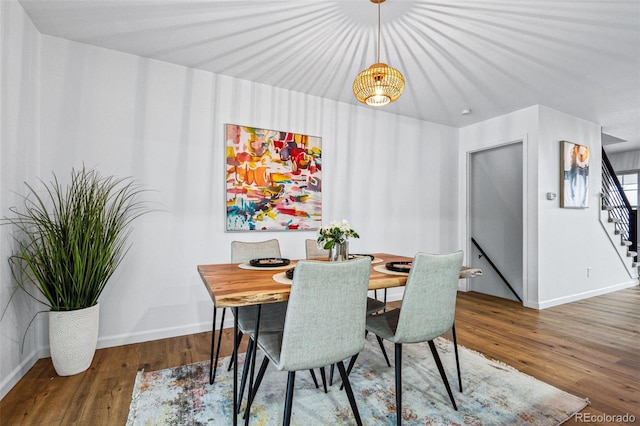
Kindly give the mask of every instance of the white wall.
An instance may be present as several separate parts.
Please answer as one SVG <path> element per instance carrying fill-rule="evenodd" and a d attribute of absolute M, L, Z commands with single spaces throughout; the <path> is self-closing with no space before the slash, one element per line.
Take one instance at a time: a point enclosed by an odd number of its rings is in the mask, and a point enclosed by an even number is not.
<path fill-rule="evenodd" d="M 52 172 L 65 181 L 72 167 L 94 167 L 105 175 L 131 176 L 151 190 L 148 197 L 161 211 L 145 216 L 135 224 L 131 250 L 101 298 L 99 348 L 207 330 L 211 328 L 212 304 L 196 271 L 197 264 L 229 262 L 231 240 L 280 239 L 284 257 L 304 257 L 304 238 L 314 238 L 314 232 L 250 233 L 225 233 L 224 228 L 224 122 L 320 135 L 323 139 L 323 220 L 349 218 L 362 237 L 351 241 L 352 252 L 390 252 L 412 256 L 417 250 L 436 252 L 456 250 L 457 175 L 450 165 L 457 160 L 456 129 L 389 114 L 381 110 L 344 104 L 47 36 L 42 36 L 40 120 L 30 119 L 28 124 L 40 132 L 40 149 L 37 156 L 21 156 L 20 161 L 31 163 L 19 180 L 51 179 Z M 3 183 L 3 190 L 21 190 L 15 182 Z M 45 349 L 48 344 L 45 334 L 39 342 Z M 38 327 L 46 331 L 45 320 Z M 37 58 L 39 50 L 30 50 Z"/>
<path fill-rule="evenodd" d="M 597 295 L 637 284 L 636 280 L 631 278 L 612 246 L 604 229 L 599 225 L 602 159 L 601 130 L 600 126 L 545 107 L 539 107 L 538 165 L 539 199 L 538 218 L 538 246 L 539 306 L 543 308 Z M 569 209 L 559 208 L 559 199 L 548 201 L 545 197 L 546 192 L 552 191 L 560 194 L 559 171 L 560 167 L 559 146 L 561 139 L 590 147 L 589 188 L 589 207 L 585 209 Z M 591 268 L 591 274 L 587 277 L 587 268 Z"/>
<path fill-rule="evenodd" d="M 38 133 L 38 115 L 40 35 L 17 2 L 1 1 L 0 6 L 0 86 L 0 217 L 7 216 L 9 207 L 18 204 L 19 197 L 11 190 L 21 190 L 24 186 L 23 182 L 38 174 L 39 156 L 37 139 Z M 29 323 L 37 310 L 36 304 L 21 292 L 12 292 L 15 288 L 7 262 L 13 247 L 10 226 L 0 226 L 0 351 L 0 399 L 17 382 L 40 357 L 37 336 L 40 329 L 37 325 L 26 330 Z M 25 340 L 22 349 L 23 336 Z"/>
<path fill-rule="evenodd" d="M 519 140 L 523 141 L 524 169 L 524 231 L 523 240 L 524 248 L 523 263 L 524 305 L 535 308 L 545 308 L 635 285 L 636 281 L 631 279 L 599 222 L 599 197 L 601 174 L 601 155 L 600 126 L 541 106 L 535 106 L 460 129 L 459 180 L 459 195 L 460 199 L 459 224 L 460 246 L 468 245 L 467 213 L 468 159 L 469 153 Z M 559 168 L 560 140 L 566 140 L 586 145 L 591 148 L 589 209 L 560 209 L 558 199 L 551 201 L 546 200 L 546 192 L 560 193 Z M 592 268 L 590 278 L 586 273 L 587 267 Z"/>

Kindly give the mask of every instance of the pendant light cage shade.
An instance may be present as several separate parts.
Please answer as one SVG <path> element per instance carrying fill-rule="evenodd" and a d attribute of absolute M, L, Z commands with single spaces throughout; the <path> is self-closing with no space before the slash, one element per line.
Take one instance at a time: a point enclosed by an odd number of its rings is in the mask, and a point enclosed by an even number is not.
<path fill-rule="evenodd" d="M 354 81 L 352 88 L 355 96 L 358 101 L 371 106 L 382 106 L 395 101 L 400 97 L 404 90 L 405 84 L 405 79 L 401 72 L 380 61 L 381 28 L 380 19 L 380 4 L 386 0 L 371 0 L 372 3 L 377 4 L 378 8 L 377 62 L 358 74 Z"/>
<path fill-rule="evenodd" d="M 381 106 L 395 101 L 400 97 L 404 90 L 405 84 L 405 79 L 401 72 L 394 68 L 390 67 L 384 63 L 376 63 L 358 74 L 353 84 L 353 91 L 355 96 L 358 101 L 371 106 Z"/>

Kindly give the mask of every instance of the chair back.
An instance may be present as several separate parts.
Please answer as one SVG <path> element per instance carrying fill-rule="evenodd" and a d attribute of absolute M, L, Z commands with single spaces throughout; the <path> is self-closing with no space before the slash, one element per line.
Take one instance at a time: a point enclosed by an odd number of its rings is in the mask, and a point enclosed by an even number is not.
<path fill-rule="evenodd" d="M 281 370 L 294 371 L 315 368 L 330 365 L 348 358 L 360 352 L 364 346 L 367 297 L 371 261 L 368 257 L 342 262 L 331 262 L 307 260 L 299 261 L 296 266 L 285 319 L 280 356 L 277 367 Z"/>
<path fill-rule="evenodd" d="M 451 329 L 454 323 L 456 300 L 459 276 L 463 258 L 463 251 L 459 251 L 449 254 L 437 254 L 417 253 L 413 260 L 409 276 L 406 284 L 400 311 L 395 335 L 392 341 L 396 343 L 411 343 L 429 341 Z"/>
<path fill-rule="evenodd" d="M 278 239 L 265 240 L 267 241 L 254 242 L 232 241 L 231 246 L 231 263 L 240 263 L 249 261 L 258 258 L 281 257 L 281 253 Z"/>
<path fill-rule="evenodd" d="M 314 239 L 306 239 L 305 241 L 306 259 L 321 258 L 328 259 L 329 254 L 329 250 L 324 249 L 322 248 L 318 248 L 317 241 Z"/>

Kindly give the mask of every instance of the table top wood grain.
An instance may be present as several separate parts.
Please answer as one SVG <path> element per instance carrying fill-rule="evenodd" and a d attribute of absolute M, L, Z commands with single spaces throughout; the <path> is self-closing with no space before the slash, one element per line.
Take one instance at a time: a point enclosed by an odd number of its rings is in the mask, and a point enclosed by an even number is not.
<path fill-rule="evenodd" d="M 197 267 L 200 276 L 214 303 L 217 308 L 230 308 L 258 304 L 279 302 L 288 300 L 291 285 L 278 283 L 273 279 L 274 275 L 285 270 L 272 268 L 254 269 L 246 269 L 240 268 L 238 263 L 199 265 Z M 372 265 L 369 284 L 369 289 L 373 290 L 405 286 L 408 275 L 388 274 L 376 271 Z M 375 257 L 383 260 L 383 264 L 387 262 L 409 261 L 413 258 L 385 253 L 372 253 Z M 481 270 L 476 268 L 464 267 L 461 271 L 460 278 L 469 278 L 482 274 Z M 294 267 L 297 261 L 292 261 L 289 267 Z"/>

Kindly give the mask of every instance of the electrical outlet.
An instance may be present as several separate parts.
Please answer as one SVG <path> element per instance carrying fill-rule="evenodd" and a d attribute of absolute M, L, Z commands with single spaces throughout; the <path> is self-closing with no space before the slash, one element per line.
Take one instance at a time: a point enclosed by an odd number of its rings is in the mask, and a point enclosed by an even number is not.
<path fill-rule="evenodd" d="M 587 267 L 586 274 L 588 278 L 589 276 L 590 278 L 592 269 L 591 267 Z"/>

